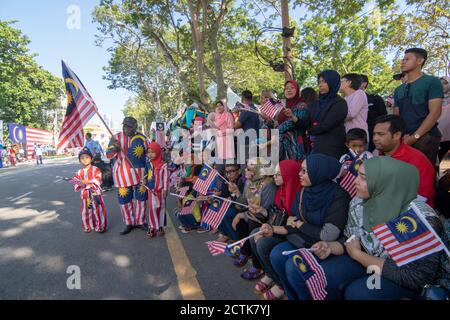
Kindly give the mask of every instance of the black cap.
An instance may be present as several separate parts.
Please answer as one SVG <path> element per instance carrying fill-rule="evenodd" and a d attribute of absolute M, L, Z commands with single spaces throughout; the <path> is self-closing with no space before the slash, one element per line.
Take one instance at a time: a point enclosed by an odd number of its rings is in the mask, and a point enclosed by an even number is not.
<path fill-rule="evenodd" d="M 91 157 L 92 159 L 93 157 L 93 156 L 89 149 L 86 147 L 84 148 L 80 151 L 78 157 L 80 161 L 80 157 L 83 155 L 87 155 Z"/>
<path fill-rule="evenodd" d="M 394 74 L 393 77 L 394 80 L 401 80 L 401 78 L 405 75 L 402 73 L 396 73 L 398 74 Z"/>
<path fill-rule="evenodd" d="M 131 117 L 125 117 L 122 124 L 125 125 L 126 125 L 133 128 L 137 128 L 137 120 L 135 118 Z"/>

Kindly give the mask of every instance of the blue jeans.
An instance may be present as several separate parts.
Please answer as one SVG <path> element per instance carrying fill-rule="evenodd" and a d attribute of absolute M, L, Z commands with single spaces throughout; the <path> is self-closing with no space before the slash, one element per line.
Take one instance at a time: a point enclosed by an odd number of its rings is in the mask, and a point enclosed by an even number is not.
<path fill-rule="evenodd" d="M 38 165 L 40 164 L 38 163 L 43 164 L 42 160 L 42 156 L 36 156 L 37 165 Z"/>
<path fill-rule="evenodd" d="M 367 274 L 366 269 L 360 264 L 347 255 L 340 256 L 331 256 L 322 261 L 319 258 L 318 261 L 322 267 L 326 276 L 327 284 L 326 288 L 327 294 L 326 300 L 334 300 L 340 298 L 344 298 L 347 300 L 375 300 L 388 299 L 415 298 L 416 294 L 411 291 L 401 287 L 395 283 L 382 277 L 380 279 L 380 289 L 369 289 L 367 285 L 367 280 L 371 275 Z M 289 300 L 312 300 L 301 272 L 296 267 L 291 258 L 285 262 L 285 271 L 288 284 L 287 292 Z"/>
<path fill-rule="evenodd" d="M 222 221 L 221 222 L 218 227 L 221 233 L 222 233 L 227 236 L 233 240 L 239 240 L 237 232 L 232 228 L 232 222 L 234 218 L 237 214 L 237 212 L 234 207 L 230 207 L 225 214 Z"/>
<path fill-rule="evenodd" d="M 274 269 L 271 263 L 270 257 L 272 249 L 280 243 L 285 241 L 285 239 L 280 237 L 261 237 L 256 243 L 253 237 L 250 240 L 250 244 L 252 248 L 252 252 L 256 255 L 256 257 L 263 267 L 265 272 L 277 285 L 281 286 L 280 278 L 279 278 L 277 273 Z M 256 228 L 250 233 L 253 234 L 258 232 L 261 228 Z"/>

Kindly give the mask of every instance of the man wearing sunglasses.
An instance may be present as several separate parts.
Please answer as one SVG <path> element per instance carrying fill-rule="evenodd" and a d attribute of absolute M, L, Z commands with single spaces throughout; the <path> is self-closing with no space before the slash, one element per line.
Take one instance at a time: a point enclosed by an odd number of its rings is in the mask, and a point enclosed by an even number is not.
<path fill-rule="evenodd" d="M 441 114 L 442 107 L 443 89 L 439 78 L 424 74 L 422 69 L 427 59 L 427 51 L 420 48 L 411 48 L 406 50 L 401 65 L 401 71 L 407 78 L 406 82 L 395 89 L 394 96 L 394 114 L 400 115 L 406 124 L 406 134 L 404 138 L 405 143 L 414 147 L 424 153 L 434 166 L 436 162 L 439 146 L 441 134 L 437 126 L 437 122 Z"/>

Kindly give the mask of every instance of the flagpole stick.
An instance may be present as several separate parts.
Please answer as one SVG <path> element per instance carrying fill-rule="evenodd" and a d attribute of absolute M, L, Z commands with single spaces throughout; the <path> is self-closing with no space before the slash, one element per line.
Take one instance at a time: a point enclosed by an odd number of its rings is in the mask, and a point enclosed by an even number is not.
<path fill-rule="evenodd" d="M 224 198 L 214 195 L 210 195 L 213 197 L 226 201 L 233 203 L 246 208 L 249 208 L 249 206 L 242 204 L 238 202 L 234 201 Z"/>
<path fill-rule="evenodd" d="M 223 179 L 227 184 L 230 184 L 230 182 L 218 172 L 217 171 L 217 175 Z M 209 167 L 209 168 L 215 170 L 205 162 L 204 163 L 205 165 Z"/>
<path fill-rule="evenodd" d="M 301 249 L 297 249 L 295 250 L 288 251 L 284 251 L 283 250 L 282 255 L 288 255 L 296 252 L 300 250 Z M 312 252 L 316 251 L 316 249 L 310 248 L 306 248 L 307 251 L 311 251 Z"/>
<path fill-rule="evenodd" d="M 114 136 L 112 132 L 102 117 L 98 111 L 97 107 L 95 107 L 95 111 L 97 115 L 100 119 L 107 130 L 111 136 L 112 137 Z"/>
<path fill-rule="evenodd" d="M 256 236 L 257 235 L 262 233 L 262 231 L 259 231 L 246 237 L 234 243 L 227 245 L 228 248 L 230 248 L 240 243 L 241 242 L 245 241 L 251 238 Z"/>

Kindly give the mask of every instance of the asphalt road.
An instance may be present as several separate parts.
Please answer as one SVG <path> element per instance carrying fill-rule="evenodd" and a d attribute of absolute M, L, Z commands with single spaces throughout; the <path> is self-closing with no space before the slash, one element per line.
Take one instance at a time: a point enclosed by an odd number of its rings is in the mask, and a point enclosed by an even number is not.
<path fill-rule="evenodd" d="M 106 234 L 82 233 L 79 209 L 80 203 L 79 194 L 74 192 L 70 184 L 55 177 L 70 176 L 80 167 L 75 158 L 46 163 L 42 166 L 32 165 L 0 170 L 0 299 L 183 299 L 187 288 L 198 283 L 201 296 L 207 299 L 227 300 L 234 299 L 257 300 L 252 291 L 255 282 L 247 282 L 238 277 L 242 270 L 233 266 L 231 258 L 223 255 L 211 257 L 205 242 L 214 239 L 214 235 L 193 233 L 183 234 L 173 225 L 167 229 L 167 237 L 146 239 L 144 230 L 136 230 L 125 236 L 118 235 L 123 226 L 115 191 L 107 192 L 104 197 L 109 217 L 109 230 Z M 81 289 L 68 289 L 67 282 L 74 272 L 67 269 L 71 266 L 79 267 Z M 179 243 L 177 251 L 169 251 L 168 242 Z M 192 273 L 195 277 L 180 280 L 185 272 Z M 175 200 L 170 198 L 168 211 L 172 213 Z M 177 226 L 177 219 L 169 213 L 170 220 Z M 180 260 L 185 252 L 188 261 Z"/>

